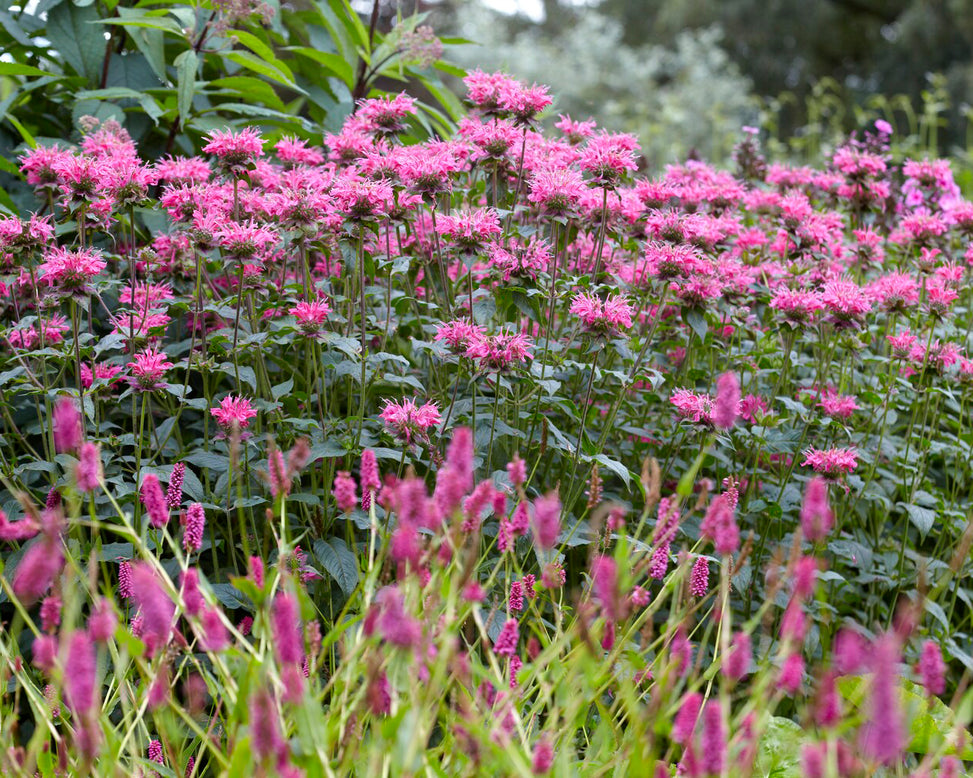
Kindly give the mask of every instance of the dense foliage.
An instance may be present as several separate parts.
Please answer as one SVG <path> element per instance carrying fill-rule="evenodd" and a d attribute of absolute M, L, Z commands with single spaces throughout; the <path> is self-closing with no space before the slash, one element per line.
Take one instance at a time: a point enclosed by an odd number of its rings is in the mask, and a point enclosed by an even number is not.
<path fill-rule="evenodd" d="M 767 163 L 754 133 L 742 134 L 732 172 L 690 161 L 651 179 L 637 176 L 638 140 L 562 118 L 550 135 L 536 129 L 551 100 L 546 88 L 475 70 L 464 79 L 468 112 L 453 131 L 423 140 L 418 105 L 408 94 L 366 96 L 321 145 L 281 133 L 272 123 L 185 134 L 184 156 L 151 156 L 115 118 L 80 117 L 75 144 L 24 146 L 10 162 L 35 197 L 33 211 L 0 218 L 3 288 L 0 364 L 0 521 L 4 680 L 0 703 L 3 774 L 299 775 L 627 773 L 661 775 L 958 775 L 973 756 L 971 598 L 970 332 L 973 205 L 961 196 L 945 159 L 892 160 L 886 124 L 844 144 L 819 169 Z"/>

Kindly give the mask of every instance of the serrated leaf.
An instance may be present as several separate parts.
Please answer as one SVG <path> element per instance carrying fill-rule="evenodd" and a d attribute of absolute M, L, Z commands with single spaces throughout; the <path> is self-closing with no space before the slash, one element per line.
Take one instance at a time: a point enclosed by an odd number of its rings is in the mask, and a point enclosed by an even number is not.
<path fill-rule="evenodd" d="M 919 531 L 924 538 L 932 528 L 935 522 L 936 515 L 935 511 L 928 508 L 921 507 L 917 505 L 904 503 L 898 503 L 904 509 L 908 515 L 910 520 Z"/>

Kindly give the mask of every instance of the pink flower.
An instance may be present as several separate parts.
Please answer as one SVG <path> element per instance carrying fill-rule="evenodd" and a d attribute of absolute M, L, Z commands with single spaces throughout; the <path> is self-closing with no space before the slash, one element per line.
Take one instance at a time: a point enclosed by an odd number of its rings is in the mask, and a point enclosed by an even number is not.
<path fill-rule="evenodd" d="M 692 737 L 703 701 L 702 695 L 697 692 L 691 692 L 684 696 L 672 728 L 671 739 L 676 743 L 685 745 L 692 741 Z"/>
<path fill-rule="evenodd" d="M 374 494 L 378 492 L 382 484 L 379 475 L 379 470 L 375 454 L 371 449 L 366 449 L 362 452 L 360 468 L 360 477 L 362 493 L 362 509 L 368 511 L 370 508 Z"/>
<path fill-rule="evenodd" d="M 299 302 L 288 312 L 296 318 L 298 326 L 303 333 L 308 336 L 316 335 L 320 331 L 331 312 L 330 306 L 326 300 L 320 299 L 309 302 Z"/>
<path fill-rule="evenodd" d="M 434 341 L 444 341 L 454 354 L 465 355 L 472 345 L 482 340 L 485 334 L 485 328 L 462 320 L 455 320 L 450 322 L 438 324 Z"/>
<path fill-rule="evenodd" d="M 249 426 L 249 420 L 257 415 L 257 411 L 252 406 L 251 402 L 247 398 L 228 395 L 221 400 L 219 407 L 210 408 L 210 412 L 225 433 L 229 433 L 235 423 L 242 430 Z"/>
<path fill-rule="evenodd" d="M 172 622 L 175 611 L 175 605 L 164 589 L 155 571 L 148 563 L 140 562 L 131 566 L 131 578 L 134 597 L 140 609 L 142 629 L 142 636 L 151 654 L 168 644 L 172 629 Z"/>
<path fill-rule="evenodd" d="M 577 315 L 588 330 L 603 335 L 618 335 L 623 330 L 631 328 L 633 321 L 633 309 L 622 295 L 612 295 L 603 300 L 592 294 L 581 293 L 574 298 L 570 309 L 571 313 Z"/>
<path fill-rule="evenodd" d="M 490 240 L 492 236 L 501 233 L 500 221 L 495 211 L 491 209 L 475 209 L 477 210 L 460 211 L 452 215 L 444 215 L 439 217 L 437 228 L 439 233 L 458 247 L 461 251 L 470 252 L 478 250 Z"/>
<path fill-rule="evenodd" d="M 585 195 L 586 187 L 582 175 L 573 168 L 557 166 L 553 166 L 536 171 L 530 179 L 528 200 L 537 205 L 540 211 L 555 216 L 562 216 L 573 210 Z"/>
<path fill-rule="evenodd" d="M 398 587 L 394 585 L 385 587 L 377 593 L 376 598 L 375 625 L 383 638 L 391 644 L 405 648 L 413 648 L 418 645 L 422 637 L 422 625 L 406 613 L 404 605 L 404 597 Z"/>
<path fill-rule="evenodd" d="M 39 266 L 43 279 L 52 287 L 57 287 L 61 292 L 69 293 L 85 290 L 89 283 L 106 268 L 107 263 L 97 249 L 83 249 L 72 251 L 63 247 L 55 247 L 45 254 L 45 261 Z"/>
<path fill-rule="evenodd" d="M 543 775 L 547 773 L 553 764 L 554 756 L 554 751 L 552 745 L 546 736 L 542 736 L 535 745 L 532 757 L 532 771 L 534 775 Z"/>
<path fill-rule="evenodd" d="M 526 463 L 515 453 L 513 458 L 507 465 L 506 469 L 511 482 L 515 487 L 523 485 L 526 481 Z"/>
<path fill-rule="evenodd" d="M 855 469 L 857 465 L 857 458 L 856 451 L 852 448 L 834 448 L 826 450 L 820 450 L 811 448 L 804 452 L 805 458 L 801 466 L 809 466 L 829 480 L 835 480 Z"/>
<path fill-rule="evenodd" d="M 638 141 L 630 134 L 611 134 L 603 132 L 601 134 L 591 137 L 582 150 L 579 163 L 582 170 L 591 175 L 593 184 L 613 189 L 621 180 L 624 175 L 637 169 L 635 156 L 639 148 Z"/>
<path fill-rule="evenodd" d="M 478 360 L 478 367 L 483 370 L 503 372 L 507 370 L 515 363 L 524 362 L 532 357 L 530 350 L 533 346 L 527 335 L 521 333 L 515 334 L 502 333 L 495 335 L 485 336 L 469 345 L 465 356 Z"/>
<path fill-rule="evenodd" d="M 415 115 L 417 111 L 414 99 L 403 92 L 393 97 L 386 96 L 359 101 L 356 117 L 364 122 L 368 130 L 379 136 L 387 136 L 401 133 L 406 129 L 405 118 L 410 115 Z"/>
<path fill-rule="evenodd" d="M 705 773 L 712 775 L 723 775 L 726 758 L 726 734 L 720 702 L 714 698 L 706 704 L 703 714 L 703 725 L 700 739 L 701 751 L 701 765 Z"/>
<path fill-rule="evenodd" d="M 428 430 L 442 422 L 438 407 L 433 403 L 428 402 L 419 407 L 413 399 L 406 399 L 398 403 L 388 399 L 380 417 L 390 429 L 411 444 L 413 435 L 425 439 Z"/>
<path fill-rule="evenodd" d="M 683 388 L 676 390 L 670 398 L 670 403 L 675 406 L 679 415 L 694 422 L 709 425 L 713 423 L 713 398 L 705 394 L 698 394 L 687 389 Z"/>
<path fill-rule="evenodd" d="M 135 355 L 134 362 L 127 363 L 133 377 L 130 382 L 134 388 L 140 391 L 150 391 L 165 386 L 161 379 L 174 365 L 167 360 L 165 354 L 154 349 L 147 349 Z"/>
<path fill-rule="evenodd" d="M 778 679 L 778 687 L 787 694 L 793 696 L 799 692 L 803 684 L 804 662 L 803 657 L 798 653 L 792 653 L 787 656 L 782 665 Z"/>
<path fill-rule="evenodd" d="M 724 657 L 723 668 L 724 675 L 733 680 L 739 680 L 748 674 L 752 657 L 752 645 L 750 635 L 745 632 L 738 632 L 733 637 L 731 651 Z"/>
<path fill-rule="evenodd" d="M 891 632 L 876 638 L 870 653 L 872 676 L 869 699 L 869 716 L 861 731 L 861 747 L 868 756 L 878 763 L 887 764 L 898 762 L 907 743 L 906 730 L 897 687 L 897 665 L 900 653 L 897 637 Z"/>
<path fill-rule="evenodd" d="M 215 155 L 223 168 L 235 175 L 240 175 L 251 162 L 263 153 L 263 141 L 258 130 L 252 127 L 246 127 L 237 134 L 230 130 L 212 132 L 205 139 L 209 142 L 203 148 L 204 153 Z"/>

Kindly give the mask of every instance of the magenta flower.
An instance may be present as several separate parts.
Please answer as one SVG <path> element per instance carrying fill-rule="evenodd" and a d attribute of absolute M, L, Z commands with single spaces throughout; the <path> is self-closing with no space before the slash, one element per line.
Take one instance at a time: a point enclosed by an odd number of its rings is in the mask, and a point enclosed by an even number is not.
<path fill-rule="evenodd" d="M 690 589 L 690 593 L 696 597 L 701 597 L 705 596 L 708 590 L 708 584 L 709 574 L 708 561 L 704 556 L 699 556 L 695 561 L 691 572 Z"/>
<path fill-rule="evenodd" d="M 150 654 L 167 645 L 171 634 L 175 605 L 164 589 L 156 573 L 148 563 L 140 562 L 131 566 L 131 579 L 134 598 L 140 608 L 142 635 Z"/>
<path fill-rule="evenodd" d="M 804 452 L 805 458 L 801 466 L 809 466 L 829 480 L 836 480 L 845 474 L 854 470 L 857 465 L 857 455 L 854 448 L 835 448 L 824 450 L 811 448 Z"/>
<path fill-rule="evenodd" d="M 474 209 L 441 216 L 437 225 L 437 229 L 440 234 L 459 249 L 465 252 L 474 252 L 490 241 L 491 237 L 501 233 L 500 221 L 495 211 L 491 209 Z"/>
<path fill-rule="evenodd" d="M 676 390 L 670 398 L 670 402 L 676 409 L 679 415 L 694 422 L 709 425 L 713 424 L 713 417 L 714 405 L 713 398 L 705 394 L 698 394 L 688 389 L 682 388 Z"/>
<path fill-rule="evenodd" d="M 64 559 L 59 538 L 45 537 L 29 547 L 15 570 L 12 583 L 13 592 L 21 602 L 28 607 L 43 596 L 63 567 Z"/>
<path fill-rule="evenodd" d="M 75 451 L 82 442 L 82 419 L 74 400 L 65 396 L 61 396 L 56 403 L 52 415 L 55 448 L 57 452 L 62 453 Z"/>
<path fill-rule="evenodd" d="M 151 391 L 165 386 L 162 378 L 174 365 L 168 361 L 165 354 L 154 349 L 149 348 L 135 355 L 133 362 L 128 363 L 132 376 L 130 382 L 133 387 L 139 391 Z"/>
<path fill-rule="evenodd" d="M 935 641 L 927 640 L 923 642 L 918 668 L 922 684 L 930 695 L 942 695 L 945 690 L 945 666 L 939 645 Z"/>
<path fill-rule="evenodd" d="M 184 462 L 174 464 L 172 472 L 170 476 L 166 492 L 166 504 L 171 509 L 178 509 L 181 503 L 182 497 L 182 489 L 186 467 Z"/>
<path fill-rule="evenodd" d="M 423 439 L 427 437 L 427 430 L 441 423 L 442 419 L 438 408 L 434 403 L 428 402 L 419 407 L 413 399 L 406 399 L 398 403 L 388 399 L 380 416 L 385 423 L 397 436 L 405 439 L 407 443 L 411 443 L 413 436 Z"/>
<path fill-rule="evenodd" d="M 553 764 L 554 756 L 554 750 L 552 745 L 546 736 L 542 736 L 535 745 L 532 757 L 532 763 L 531 768 L 534 775 L 543 775 L 547 773 Z"/>
<path fill-rule="evenodd" d="M 721 375 L 717 381 L 717 393 L 713 408 L 713 422 L 715 426 L 725 429 L 732 427 L 739 415 L 740 405 L 740 385 L 735 373 L 728 372 Z"/>
<path fill-rule="evenodd" d="M 149 474 L 144 477 L 140 492 L 140 498 L 147 511 L 152 526 L 157 529 L 164 527 L 169 521 L 169 511 L 164 494 L 158 479 L 154 474 Z"/>
<path fill-rule="evenodd" d="M 732 680 L 739 680 L 748 674 L 752 658 L 752 642 L 749 634 L 745 632 L 738 632 L 733 636 L 731 649 L 728 654 L 724 657 L 722 669 L 724 674 Z"/>
<path fill-rule="evenodd" d="M 538 497 L 534 502 L 533 528 L 535 541 L 542 550 L 549 550 L 555 547 L 560 530 L 560 523 L 561 505 L 557 492 L 552 492 L 542 497 Z"/>
<path fill-rule="evenodd" d="M 96 658 L 94 644 L 88 632 L 84 630 L 78 630 L 73 633 L 70 640 L 65 665 L 64 699 L 69 709 L 82 718 L 91 713 L 96 705 Z"/>
<path fill-rule="evenodd" d="M 519 636 L 518 621 L 511 618 L 506 621 L 496 639 L 493 648 L 494 651 L 497 655 L 511 657 L 516 653 L 516 648 Z"/>
<path fill-rule="evenodd" d="M 619 295 L 612 295 L 603 300 L 592 294 L 581 293 L 573 299 L 570 309 L 571 313 L 577 315 L 587 329 L 591 332 L 601 335 L 611 336 L 618 335 L 632 326 L 634 311 L 624 297 Z"/>
<path fill-rule="evenodd" d="M 75 470 L 75 480 L 78 490 L 86 493 L 95 491 L 100 487 L 102 475 L 102 469 L 99 446 L 90 442 L 81 443 L 78 463 Z"/>
<path fill-rule="evenodd" d="M 552 166 L 538 171 L 530 178 L 528 200 L 536 205 L 540 211 L 555 216 L 562 216 L 570 212 L 577 206 L 587 189 L 582 176 L 577 170 L 567 167 Z"/>
<path fill-rule="evenodd" d="M 186 512 L 184 519 L 183 546 L 187 553 L 197 552 L 201 549 L 205 522 L 205 513 L 202 505 L 198 503 L 192 503 Z"/>
<path fill-rule="evenodd" d="M 702 705 L 703 699 L 702 695 L 697 692 L 691 692 L 684 697 L 674 722 L 670 738 L 676 743 L 685 745 L 691 742 Z"/>
<path fill-rule="evenodd" d="M 301 663 L 304 656 L 304 646 L 301 631 L 300 615 L 298 602 L 295 596 L 285 592 L 276 595 L 271 616 L 274 641 L 274 648 L 279 662 L 283 664 Z"/>
<path fill-rule="evenodd" d="M 897 666 L 900 656 L 898 638 L 891 632 L 878 637 L 872 645 L 871 658 L 872 679 L 869 700 L 869 717 L 861 730 L 860 740 L 863 751 L 877 763 L 890 764 L 898 762 L 907 743 L 907 735 L 897 687 Z"/>
<path fill-rule="evenodd" d="M 357 487 L 354 478 L 346 471 L 338 471 L 335 476 L 333 488 L 333 494 L 339 509 L 342 513 L 349 514 L 354 510 L 358 502 L 356 493 Z"/>
<path fill-rule="evenodd" d="M 257 415 L 257 411 L 253 407 L 249 399 L 242 397 L 236 397 L 228 395 L 221 400 L 219 407 L 210 408 L 210 412 L 222 429 L 225 434 L 229 433 L 235 424 L 242 430 L 249 426 L 249 420 Z"/>
<path fill-rule="evenodd" d="M 417 114 L 416 102 L 413 98 L 403 92 L 393 97 L 387 96 L 362 100 L 359 103 L 356 118 L 362 120 L 368 130 L 378 136 L 389 136 L 403 132 L 406 128 L 405 118 Z"/>

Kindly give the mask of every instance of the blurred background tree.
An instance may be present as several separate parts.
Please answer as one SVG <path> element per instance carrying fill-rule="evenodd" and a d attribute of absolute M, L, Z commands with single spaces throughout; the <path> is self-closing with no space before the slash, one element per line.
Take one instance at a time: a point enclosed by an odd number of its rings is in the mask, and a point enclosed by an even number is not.
<path fill-rule="evenodd" d="M 435 27 L 444 34 L 458 34 L 479 44 L 458 49 L 452 56 L 466 66 L 504 67 L 517 76 L 550 84 L 560 96 L 559 108 L 582 118 L 589 114 L 614 128 L 638 132 L 646 143 L 652 165 L 695 152 L 715 160 L 726 156 L 730 131 L 737 137 L 742 124 L 759 122 L 793 155 L 811 157 L 833 144 L 839 135 L 882 117 L 896 127 L 900 147 L 941 154 L 967 150 L 973 95 L 973 7 L 970 0 L 556 0 L 488 0 L 505 12 L 490 10 L 479 0 L 426 0 Z"/>

